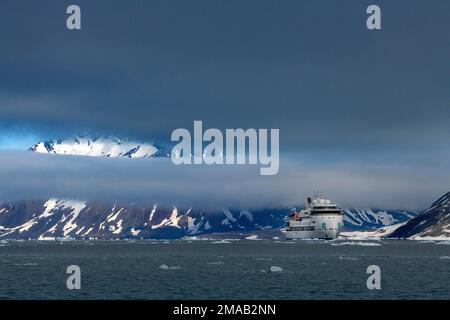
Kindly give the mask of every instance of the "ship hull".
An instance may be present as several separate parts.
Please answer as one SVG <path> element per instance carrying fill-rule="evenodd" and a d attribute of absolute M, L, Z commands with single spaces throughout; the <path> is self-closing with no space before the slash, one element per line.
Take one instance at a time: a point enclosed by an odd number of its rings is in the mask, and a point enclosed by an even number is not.
<path fill-rule="evenodd" d="M 330 231 L 326 232 L 318 231 L 313 230 L 315 231 L 286 231 L 285 234 L 285 238 L 288 239 L 318 239 L 331 240 L 337 238 L 339 235 L 339 231 Z"/>
<path fill-rule="evenodd" d="M 322 215 L 316 215 L 312 216 L 306 221 L 298 221 L 291 222 L 288 228 L 286 229 L 285 234 L 286 239 L 334 239 L 338 237 L 342 226 L 343 226 L 343 220 L 342 215 L 335 214 L 331 215 L 326 214 Z"/>

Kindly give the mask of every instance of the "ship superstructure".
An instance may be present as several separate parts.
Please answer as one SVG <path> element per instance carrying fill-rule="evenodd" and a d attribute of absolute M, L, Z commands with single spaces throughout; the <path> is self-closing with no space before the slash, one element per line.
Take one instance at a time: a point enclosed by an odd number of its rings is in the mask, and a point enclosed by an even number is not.
<path fill-rule="evenodd" d="M 308 197 L 306 208 L 299 212 L 295 209 L 292 209 L 289 218 L 287 227 L 285 233 L 286 239 L 333 239 L 338 237 L 340 231 L 343 226 L 343 215 L 341 209 L 335 204 L 319 195 L 318 195 L 313 198 Z"/>

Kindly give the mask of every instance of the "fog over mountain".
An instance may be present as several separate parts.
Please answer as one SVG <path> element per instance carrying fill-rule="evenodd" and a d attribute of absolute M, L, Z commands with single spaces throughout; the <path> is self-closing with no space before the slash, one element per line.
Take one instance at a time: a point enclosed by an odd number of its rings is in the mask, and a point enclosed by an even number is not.
<path fill-rule="evenodd" d="M 446 171 L 437 176 L 429 171 L 418 171 L 415 167 L 367 166 L 360 168 L 341 166 L 323 166 L 311 164 L 302 164 L 287 158 L 280 159 L 280 172 L 274 176 L 259 176 L 259 166 L 247 165 L 214 166 L 200 165 L 174 165 L 169 158 L 119 158 L 72 156 L 41 154 L 26 151 L 0 151 L 0 196 L 1 200 L 45 199 L 49 198 L 135 202 L 148 205 L 153 204 L 202 207 L 255 208 L 282 207 L 303 204 L 305 196 L 316 191 L 321 191 L 344 207 L 372 207 L 396 209 L 411 209 L 415 210 L 426 207 L 430 201 L 428 193 L 441 194 L 447 186 L 450 176 Z"/>

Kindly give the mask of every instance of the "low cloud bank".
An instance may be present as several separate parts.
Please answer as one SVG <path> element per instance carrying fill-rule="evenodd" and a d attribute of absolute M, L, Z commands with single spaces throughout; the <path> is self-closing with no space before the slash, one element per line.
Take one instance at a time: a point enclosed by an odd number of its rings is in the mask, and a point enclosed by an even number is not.
<path fill-rule="evenodd" d="M 343 164 L 302 164 L 289 159 L 281 159 L 279 173 L 274 176 L 259 176 L 259 166 L 244 166 L 234 165 L 228 166 L 186 165 L 176 166 L 168 159 L 119 159 L 67 156 L 45 155 L 28 152 L 0 151 L 0 200 L 45 199 L 51 197 L 70 199 L 141 203 L 145 205 L 152 205 L 156 203 L 160 205 L 214 209 L 222 207 L 235 208 L 252 208 L 292 206 L 304 203 L 306 196 L 318 190 L 344 207 L 370 207 L 396 209 L 420 209 L 426 207 L 449 188 L 446 181 L 450 181 L 450 174 L 433 169 L 426 172 L 415 167 Z"/>

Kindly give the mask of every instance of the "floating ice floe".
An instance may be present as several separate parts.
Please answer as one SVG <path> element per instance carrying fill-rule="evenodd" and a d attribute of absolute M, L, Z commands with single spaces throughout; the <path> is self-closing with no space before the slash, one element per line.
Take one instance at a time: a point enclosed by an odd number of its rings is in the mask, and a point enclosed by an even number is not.
<path fill-rule="evenodd" d="M 210 240 L 209 238 L 194 236 L 186 236 L 182 238 L 182 240 L 193 241 L 206 241 Z"/>
<path fill-rule="evenodd" d="M 159 269 L 163 270 L 167 270 L 182 269 L 178 266 L 168 266 L 165 264 L 163 264 L 159 266 Z"/>
<path fill-rule="evenodd" d="M 440 259 L 443 260 L 450 260 L 450 256 L 441 256 Z"/>
<path fill-rule="evenodd" d="M 244 239 L 251 240 L 259 240 L 258 235 L 251 235 L 249 236 L 248 236 Z"/>
<path fill-rule="evenodd" d="M 271 261 L 274 259 L 270 257 L 256 257 L 255 260 L 262 261 Z"/>
<path fill-rule="evenodd" d="M 339 256 L 339 259 L 342 260 L 351 260 L 355 261 L 359 259 L 357 258 L 351 257 L 347 257 Z"/>
<path fill-rule="evenodd" d="M 222 261 L 212 261 L 214 262 L 209 262 L 206 264 L 211 265 L 222 265 L 225 263 Z"/>
<path fill-rule="evenodd" d="M 438 245 L 450 245 L 450 240 L 444 240 L 446 241 L 441 241 L 435 243 Z"/>
<path fill-rule="evenodd" d="M 210 242 L 213 244 L 230 244 L 231 242 L 227 240 L 218 240 L 220 241 L 216 241 Z"/>
<path fill-rule="evenodd" d="M 287 243 L 303 243 L 314 244 L 331 243 L 331 242 L 335 241 L 335 239 L 331 240 L 327 240 L 316 238 L 306 238 L 304 239 L 291 239 L 284 241 Z"/>
<path fill-rule="evenodd" d="M 277 266 L 271 266 L 270 268 L 270 272 L 282 272 L 283 270 L 281 267 Z"/>
<path fill-rule="evenodd" d="M 351 242 L 333 243 L 330 245 L 335 246 L 341 246 L 348 245 L 365 246 L 381 246 L 381 244 L 379 243 L 371 242 L 367 242 L 359 241 L 357 242 Z"/>
<path fill-rule="evenodd" d="M 62 237 L 56 237 L 55 240 L 61 242 L 67 242 L 77 240 L 74 238 L 69 236 L 66 236 Z"/>
<path fill-rule="evenodd" d="M 14 263 L 15 266 L 36 266 L 39 264 L 37 263 L 33 263 L 30 262 L 26 263 L 21 263 L 23 264 L 18 263 Z"/>

